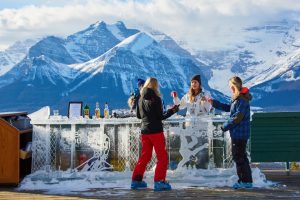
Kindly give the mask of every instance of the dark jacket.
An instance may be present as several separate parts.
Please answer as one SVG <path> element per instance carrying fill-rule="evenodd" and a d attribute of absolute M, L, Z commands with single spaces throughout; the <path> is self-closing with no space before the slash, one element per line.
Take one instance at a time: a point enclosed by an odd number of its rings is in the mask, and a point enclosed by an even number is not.
<path fill-rule="evenodd" d="M 242 93 L 237 97 L 232 100 L 230 104 L 223 104 L 216 100 L 213 100 L 213 104 L 212 104 L 214 108 L 228 112 L 230 112 L 230 118 L 223 126 L 223 130 L 225 131 L 229 130 L 231 138 L 234 139 L 240 139 L 245 140 L 249 139 L 250 135 L 250 105 L 249 103 L 252 98 L 251 94 L 247 91 L 246 93 Z"/>
<path fill-rule="evenodd" d="M 147 88 L 141 96 L 139 100 L 136 112 L 137 114 L 137 118 L 138 118 L 142 120 L 141 133 L 144 134 L 160 133 L 163 132 L 163 127 L 162 120 L 166 119 L 172 115 L 176 112 L 174 109 L 170 109 L 165 113 L 163 113 L 162 101 L 160 97 L 158 97 L 155 93 L 153 89 Z"/>

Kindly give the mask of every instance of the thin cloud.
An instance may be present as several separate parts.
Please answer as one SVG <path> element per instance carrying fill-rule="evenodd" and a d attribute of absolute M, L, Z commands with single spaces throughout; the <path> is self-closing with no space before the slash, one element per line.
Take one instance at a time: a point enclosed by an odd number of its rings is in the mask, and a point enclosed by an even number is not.
<path fill-rule="evenodd" d="M 245 27 L 255 25 L 259 25 L 271 20 L 279 20 L 296 15 L 297 16 L 300 10 L 300 5 L 297 0 L 250 0 L 246 1 L 234 0 L 157 0 L 148 1 L 120 0 L 86 0 L 84 1 L 61 1 L 60 5 L 51 4 L 39 5 L 31 5 L 16 9 L 6 9 L 0 10 L 0 48 L 9 45 L 17 40 L 23 40 L 29 38 L 36 38 L 48 35 L 66 36 L 80 30 L 97 21 L 101 20 L 111 23 L 120 20 L 130 27 L 139 28 L 146 26 L 154 28 L 168 34 L 178 40 L 185 40 L 192 48 L 219 48 L 227 45 L 233 40 L 238 39 L 240 30 Z"/>

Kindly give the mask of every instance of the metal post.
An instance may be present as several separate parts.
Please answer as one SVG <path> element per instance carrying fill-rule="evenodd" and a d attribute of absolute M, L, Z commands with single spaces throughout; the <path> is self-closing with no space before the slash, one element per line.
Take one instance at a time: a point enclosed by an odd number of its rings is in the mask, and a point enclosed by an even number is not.
<path fill-rule="evenodd" d="M 76 128 L 76 124 L 71 124 L 71 134 L 70 132 L 71 136 L 70 134 L 71 144 L 71 164 L 70 168 L 73 169 L 74 169 L 74 164 L 75 148 L 75 136 Z"/>
<path fill-rule="evenodd" d="M 47 124 L 46 127 L 46 165 L 49 165 L 51 168 L 51 144 L 50 137 L 51 133 L 50 128 L 50 124 Z"/>
<path fill-rule="evenodd" d="M 286 162 L 286 173 L 289 177 L 290 173 L 290 167 L 289 162 Z"/>

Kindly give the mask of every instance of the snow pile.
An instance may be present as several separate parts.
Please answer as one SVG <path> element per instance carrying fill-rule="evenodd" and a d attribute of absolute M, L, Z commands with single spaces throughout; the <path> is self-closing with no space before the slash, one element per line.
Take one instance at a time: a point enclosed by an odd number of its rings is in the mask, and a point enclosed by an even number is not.
<path fill-rule="evenodd" d="M 37 111 L 30 114 L 27 116 L 32 120 L 34 120 L 49 119 L 50 113 L 50 107 L 48 106 L 44 106 L 46 107 L 43 107 Z"/>
<path fill-rule="evenodd" d="M 124 189 L 123 193 L 130 189 L 131 178 L 132 172 L 128 170 L 121 172 L 111 172 L 107 171 L 101 172 L 78 172 L 69 170 L 64 172 L 60 171 L 52 172 L 48 173 L 46 169 L 42 171 L 38 171 L 26 177 L 21 183 L 17 190 L 22 191 L 32 191 L 37 190 L 44 191 L 48 194 L 80 194 L 88 196 L 93 189 Z M 234 168 L 228 169 L 215 169 L 209 170 L 201 169 L 184 168 L 173 171 L 169 170 L 168 169 L 167 178 L 174 189 L 182 189 L 194 187 L 208 187 L 212 188 L 221 187 L 231 187 L 237 180 L 236 171 Z M 262 188 L 274 186 L 274 182 L 267 181 L 265 177 L 258 168 L 252 168 L 252 174 L 255 188 Z M 154 181 L 153 183 L 154 170 L 145 173 L 145 180 L 148 184 L 148 188 L 153 188 Z"/>

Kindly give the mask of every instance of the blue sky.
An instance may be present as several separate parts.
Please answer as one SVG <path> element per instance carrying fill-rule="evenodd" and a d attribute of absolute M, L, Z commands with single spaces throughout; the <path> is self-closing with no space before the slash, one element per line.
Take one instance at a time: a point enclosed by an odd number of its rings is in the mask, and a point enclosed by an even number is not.
<path fill-rule="evenodd" d="M 0 9 L 9 8 L 21 8 L 25 6 L 33 5 L 40 6 L 44 5 L 51 6 L 61 6 L 69 4 L 71 2 L 84 3 L 88 1 L 84 0 L 79 0 L 75 1 L 69 0 L 1 0 Z M 150 0 L 148 0 L 134 0 L 137 2 L 146 2 Z M 121 0 L 124 2 L 127 0 Z"/>
<path fill-rule="evenodd" d="M 292 18 L 295 20 L 300 20 L 300 5 L 299 0 L 192 0 L 82 0 L 1 0 L 0 7 L 0 50 L 3 50 L 16 41 L 31 38 L 40 38 L 49 35 L 54 35 L 64 37 L 82 29 L 97 21 L 102 20 L 108 23 L 114 23 L 117 21 L 122 21 L 128 26 L 134 28 L 142 29 L 146 27 L 150 27 L 163 32 L 169 35 L 179 41 L 183 41 L 192 48 L 197 48 L 214 49 L 226 46 L 233 40 L 238 40 L 241 35 L 241 31 L 246 27 L 260 25 L 273 21 L 279 21 L 283 19 Z"/>
<path fill-rule="evenodd" d="M 1 0 L 0 9 L 9 8 L 21 8 L 25 6 L 31 5 L 35 5 L 39 6 L 40 5 L 45 5 L 52 6 L 50 5 L 60 6 L 64 5 L 68 2 L 66 1 L 60 0 L 62 1 L 56 0 L 21 0 Z"/>

